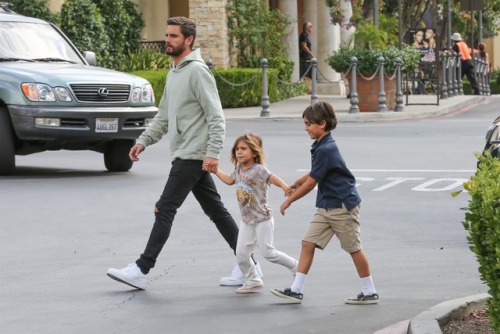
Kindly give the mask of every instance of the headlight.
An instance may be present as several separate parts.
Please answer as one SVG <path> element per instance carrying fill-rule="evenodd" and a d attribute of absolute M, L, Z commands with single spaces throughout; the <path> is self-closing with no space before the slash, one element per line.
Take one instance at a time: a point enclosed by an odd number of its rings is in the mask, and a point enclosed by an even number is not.
<path fill-rule="evenodd" d="M 57 96 L 60 101 L 65 102 L 71 102 L 72 100 L 71 96 L 69 92 L 66 88 L 62 87 L 56 87 L 55 90 Z"/>
<path fill-rule="evenodd" d="M 52 102 L 56 100 L 54 93 L 51 87 L 45 84 L 31 83 L 23 83 L 22 88 L 23 94 L 31 101 Z"/>
<path fill-rule="evenodd" d="M 142 102 L 154 102 L 154 96 L 152 87 L 150 84 L 146 84 L 148 85 L 145 85 L 141 88 L 135 88 L 133 91 L 132 97 L 132 101 L 135 103 Z"/>

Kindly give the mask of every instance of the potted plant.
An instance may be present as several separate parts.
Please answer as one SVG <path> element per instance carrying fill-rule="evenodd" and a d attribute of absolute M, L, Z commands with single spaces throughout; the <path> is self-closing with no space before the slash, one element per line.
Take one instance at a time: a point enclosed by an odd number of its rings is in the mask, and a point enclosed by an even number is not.
<path fill-rule="evenodd" d="M 396 68 L 396 60 L 398 57 L 402 60 L 401 71 L 413 71 L 417 69 L 421 56 L 418 49 L 409 46 L 405 46 L 400 49 L 394 46 L 390 46 L 385 48 L 377 48 L 343 47 L 327 58 L 327 61 L 331 68 L 337 72 L 347 75 L 347 71 L 350 71 L 353 57 L 357 58 L 357 89 L 360 111 L 376 111 L 378 106 L 378 80 L 375 78 L 367 82 L 364 78 L 373 76 L 378 67 L 378 57 L 384 57 L 384 69 L 386 73 L 384 86 L 386 93 L 387 104 L 390 110 L 394 109 L 395 103 L 395 91 L 396 89 L 395 80 L 390 80 Z M 364 84 L 366 81 L 366 90 Z"/>

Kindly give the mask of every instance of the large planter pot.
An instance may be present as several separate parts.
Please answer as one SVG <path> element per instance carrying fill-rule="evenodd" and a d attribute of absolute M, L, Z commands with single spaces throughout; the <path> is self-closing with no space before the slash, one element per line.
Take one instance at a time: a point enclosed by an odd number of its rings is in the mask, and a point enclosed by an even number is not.
<path fill-rule="evenodd" d="M 357 86 L 357 91 L 359 103 L 359 110 L 362 112 L 376 112 L 378 109 L 379 101 L 379 79 L 377 75 L 371 80 L 363 79 L 373 76 L 367 73 L 362 76 L 358 73 L 356 76 Z M 390 79 L 386 77 L 384 79 L 384 89 L 386 97 L 386 105 L 389 110 L 394 110 L 396 103 L 396 77 Z"/>

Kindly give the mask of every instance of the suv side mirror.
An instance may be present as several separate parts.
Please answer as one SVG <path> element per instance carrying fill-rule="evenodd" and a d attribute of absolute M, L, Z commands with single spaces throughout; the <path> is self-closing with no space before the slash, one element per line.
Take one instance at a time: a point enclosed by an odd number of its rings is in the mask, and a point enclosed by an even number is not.
<path fill-rule="evenodd" d="M 84 50 L 83 55 L 85 59 L 89 65 L 95 66 L 97 65 L 96 56 L 94 52 L 90 51 L 85 51 Z"/>

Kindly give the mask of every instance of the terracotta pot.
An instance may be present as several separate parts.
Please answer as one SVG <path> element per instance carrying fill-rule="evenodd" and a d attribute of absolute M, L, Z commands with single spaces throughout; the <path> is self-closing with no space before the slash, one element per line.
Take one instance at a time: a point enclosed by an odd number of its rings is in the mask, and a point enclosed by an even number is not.
<path fill-rule="evenodd" d="M 359 103 L 359 110 L 362 112 L 377 112 L 378 109 L 379 81 L 378 75 L 371 80 L 365 80 L 358 72 L 357 77 L 357 91 Z M 395 77 L 392 79 L 388 79 L 386 76 L 384 79 L 384 87 L 386 98 L 386 103 L 388 110 L 394 110 L 396 103 L 396 81 Z M 372 74 L 363 74 L 364 77 L 370 77 L 373 75 Z"/>

